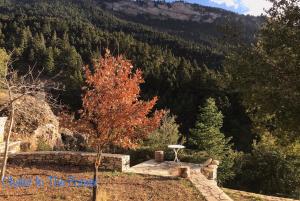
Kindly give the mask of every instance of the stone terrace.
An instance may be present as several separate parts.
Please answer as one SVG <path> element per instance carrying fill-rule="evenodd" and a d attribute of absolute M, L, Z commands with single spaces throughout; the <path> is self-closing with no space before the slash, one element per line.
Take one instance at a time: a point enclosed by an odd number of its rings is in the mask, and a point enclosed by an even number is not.
<path fill-rule="evenodd" d="M 191 170 L 191 175 L 189 179 L 201 193 L 207 201 L 234 201 L 226 194 L 225 194 L 221 188 L 219 188 L 214 180 L 208 180 L 201 172 L 202 165 L 200 164 L 185 163 L 181 162 L 177 163 L 169 161 L 159 163 L 152 160 L 150 160 L 145 162 L 129 168 L 126 172 L 142 174 L 162 176 L 169 177 L 173 177 L 178 175 L 178 166 L 189 166 Z"/>

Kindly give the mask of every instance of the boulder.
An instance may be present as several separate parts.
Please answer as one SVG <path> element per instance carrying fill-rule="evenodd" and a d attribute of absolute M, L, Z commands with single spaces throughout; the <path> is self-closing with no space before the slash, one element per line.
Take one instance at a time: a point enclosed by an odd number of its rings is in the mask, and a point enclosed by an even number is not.
<path fill-rule="evenodd" d="M 70 130 L 66 128 L 61 128 L 59 132 L 60 132 L 61 138 L 63 145 L 63 149 L 69 151 L 86 151 L 87 149 L 87 138 L 83 135 L 77 132 L 73 132 Z"/>
<path fill-rule="evenodd" d="M 60 128 L 59 131 L 60 135 L 63 136 L 73 136 L 73 132 L 67 128 Z"/>
<path fill-rule="evenodd" d="M 220 162 L 218 160 L 214 160 L 210 163 L 213 165 L 215 165 L 219 166 Z"/>
<path fill-rule="evenodd" d="M 218 165 L 215 165 L 211 164 L 206 167 L 213 169 L 217 169 L 218 167 Z"/>
<path fill-rule="evenodd" d="M 61 141 L 59 133 L 59 123 L 58 119 L 54 114 L 51 109 L 48 103 L 44 100 L 42 96 L 35 97 L 27 95 L 19 99 L 15 103 L 15 112 L 12 140 L 20 140 L 28 150 L 22 150 L 25 151 L 34 151 L 38 149 L 39 143 L 43 143 L 45 145 L 50 149 L 61 145 Z"/>
<path fill-rule="evenodd" d="M 202 167 L 208 167 L 206 166 L 210 165 L 213 160 L 214 159 L 210 158 L 209 159 L 205 161 L 202 165 L 204 166 Z"/>
<path fill-rule="evenodd" d="M 82 133 L 75 132 L 73 136 L 75 137 L 76 141 L 77 144 L 76 144 L 79 151 L 86 151 L 88 145 L 87 144 L 87 138 L 86 136 L 81 134 Z"/>

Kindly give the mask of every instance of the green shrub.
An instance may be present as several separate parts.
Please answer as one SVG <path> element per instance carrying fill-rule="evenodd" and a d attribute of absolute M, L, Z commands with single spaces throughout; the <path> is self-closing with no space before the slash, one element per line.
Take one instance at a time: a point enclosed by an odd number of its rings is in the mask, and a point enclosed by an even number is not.
<path fill-rule="evenodd" d="M 184 149 L 185 150 L 181 150 L 183 151 L 179 153 L 179 157 L 180 161 L 184 162 L 195 163 L 199 164 L 205 162 L 209 157 L 209 155 L 204 151 L 200 151 L 188 149 Z"/>
<path fill-rule="evenodd" d="M 275 138 L 265 134 L 260 142 L 254 145 L 254 149 L 251 154 L 247 154 L 239 156 L 235 165 L 236 175 L 234 182 L 236 187 L 242 187 L 247 190 L 259 193 L 269 194 L 294 198 L 299 199 L 300 197 L 300 143 L 295 143 L 285 147 L 283 147 L 277 144 Z"/>
<path fill-rule="evenodd" d="M 162 121 L 161 126 L 150 134 L 149 137 L 142 142 L 140 148 L 133 150 L 126 151 L 128 155 L 129 153 L 131 157 L 131 165 L 134 165 L 154 158 L 154 152 L 158 150 L 160 150 L 164 151 L 165 160 L 173 160 L 174 158 L 174 154 L 173 150 L 168 148 L 168 145 L 173 144 L 177 144 L 177 142 L 180 136 L 179 127 L 179 125 L 175 122 L 176 116 L 171 115 L 168 111 L 164 117 L 163 117 Z"/>
<path fill-rule="evenodd" d="M 150 148 L 141 147 L 141 148 L 129 150 L 126 152 L 125 153 L 129 155 L 130 155 L 130 165 L 132 166 L 143 162 L 154 158 L 154 155 L 153 150 L 149 149 Z"/>
<path fill-rule="evenodd" d="M 37 151 L 52 151 L 52 147 L 44 140 L 42 138 L 38 138 L 37 143 Z"/>
<path fill-rule="evenodd" d="M 158 150 L 162 150 L 167 151 L 168 149 L 167 145 L 173 144 L 177 144 L 179 137 L 180 137 L 179 126 L 175 121 L 176 117 L 167 112 L 167 114 L 163 117 L 161 126 L 149 135 L 149 137 L 145 140 L 144 141 L 142 146 L 154 150 L 152 151 Z"/>

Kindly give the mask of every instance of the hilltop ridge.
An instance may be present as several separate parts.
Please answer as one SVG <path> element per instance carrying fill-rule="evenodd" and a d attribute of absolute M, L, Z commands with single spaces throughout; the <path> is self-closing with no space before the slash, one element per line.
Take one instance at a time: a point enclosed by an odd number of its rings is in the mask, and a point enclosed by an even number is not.
<path fill-rule="evenodd" d="M 258 17 L 238 14 L 224 9 L 211 7 L 179 1 L 172 2 L 156 1 L 145 1 L 119 0 L 109 1 L 105 0 L 96 2 L 106 11 L 122 19 L 129 21 L 143 24 L 151 27 L 159 31 L 167 32 L 167 33 L 181 37 L 185 39 L 202 43 L 206 42 L 211 43 L 211 41 L 216 39 L 220 40 L 224 40 L 224 34 L 221 33 L 228 27 L 235 27 L 232 31 L 239 35 L 243 41 L 252 42 L 255 34 L 259 28 L 264 19 L 263 17 Z"/>

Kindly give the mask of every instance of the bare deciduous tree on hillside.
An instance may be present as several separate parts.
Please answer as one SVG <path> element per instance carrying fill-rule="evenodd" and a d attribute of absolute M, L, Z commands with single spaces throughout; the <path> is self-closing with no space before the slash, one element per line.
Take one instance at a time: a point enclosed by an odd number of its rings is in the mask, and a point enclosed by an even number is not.
<path fill-rule="evenodd" d="M 0 112 L 7 110 L 9 114 L 8 129 L 6 135 L 5 142 L 5 146 L 4 157 L 1 169 L 1 182 L 5 175 L 6 168 L 8 156 L 9 146 L 10 139 L 14 123 L 14 117 L 16 109 L 17 109 L 16 102 L 21 100 L 22 101 L 25 96 L 37 96 L 45 93 L 45 89 L 50 89 L 58 88 L 55 86 L 51 86 L 47 81 L 43 81 L 39 78 L 43 71 L 38 72 L 33 70 L 35 68 L 29 68 L 27 74 L 19 75 L 17 71 L 13 69 L 10 63 L 10 56 L 4 50 L 0 49 L 0 90 L 5 92 L 8 98 L 3 98 L 0 108 Z"/>

